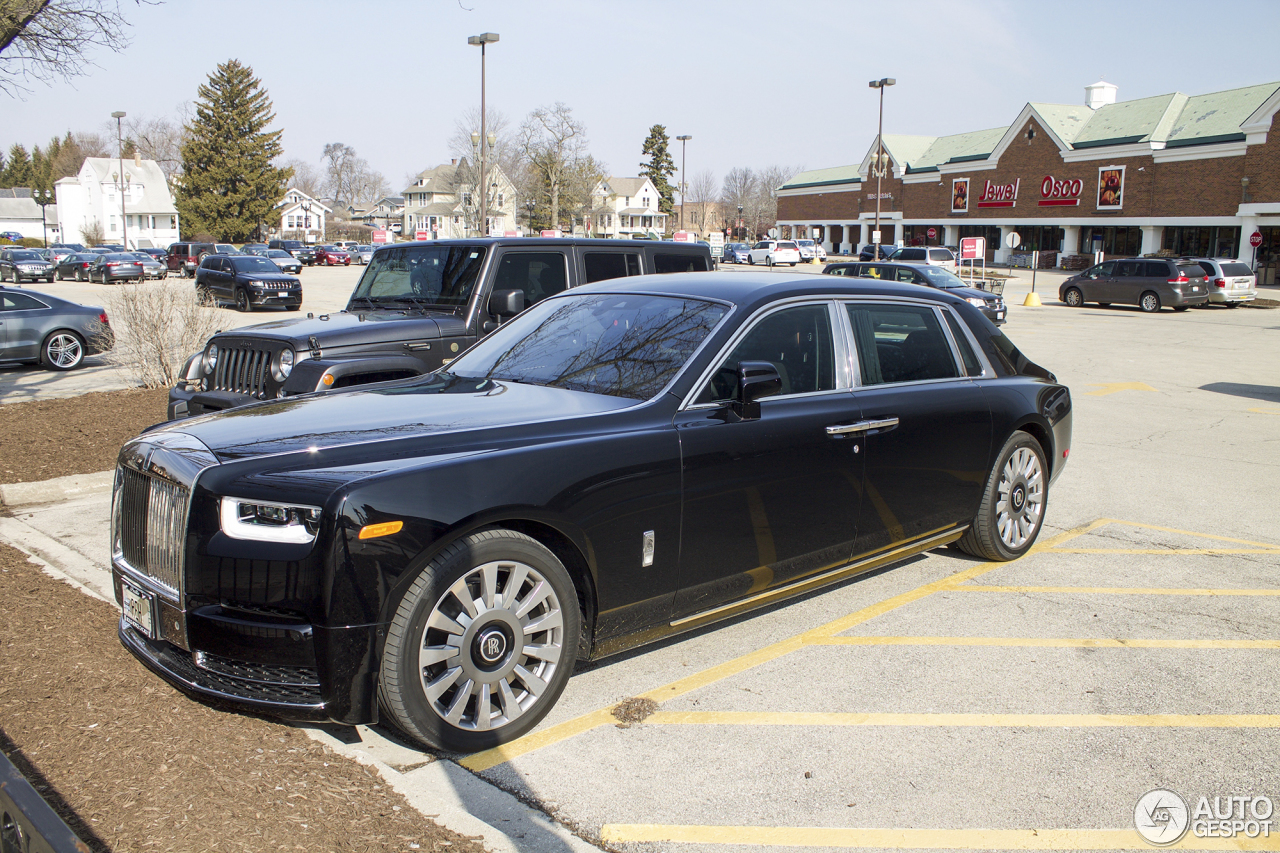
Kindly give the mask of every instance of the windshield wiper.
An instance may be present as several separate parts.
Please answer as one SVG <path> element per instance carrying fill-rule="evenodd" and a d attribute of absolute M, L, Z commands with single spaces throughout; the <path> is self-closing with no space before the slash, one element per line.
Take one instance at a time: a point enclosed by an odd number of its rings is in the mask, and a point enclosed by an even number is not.
<path fill-rule="evenodd" d="M 367 296 L 353 296 L 351 301 L 354 303 L 361 299 L 368 304 L 370 310 L 377 310 L 377 305 L 371 297 Z"/>

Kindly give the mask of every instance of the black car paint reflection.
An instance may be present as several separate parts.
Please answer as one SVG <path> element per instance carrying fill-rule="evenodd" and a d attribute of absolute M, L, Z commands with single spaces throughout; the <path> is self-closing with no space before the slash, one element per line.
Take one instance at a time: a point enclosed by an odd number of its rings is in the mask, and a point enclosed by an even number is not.
<path fill-rule="evenodd" d="M 1070 396 L 1049 372 L 1028 361 L 977 309 L 947 292 L 866 280 L 763 275 L 692 274 L 625 279 L 578 288 L 537 304 L 436 375 L 249 406 L 156 429 L 134 442 L 185 432 L 218 458 L 195 479 L 187 524 L 183 634 L 148 642 L 122 622 L 124 642 L 145 664 L 187 692 L 287 716 L 361 723 L 377 719 L 379 667 L 389 623 L 421 571 L 451 546 L 478 530 L 501 528 L 529 535 L 556 556 L 573 582 L 583 620 L 580 656 L 599 657 L 765 604 L 957 540 L 973 522 L 997 456 L 1015 430 L 1025 431 L 1041 446 L 1050 482 L 1060 472 L 1070 441 Z M 739 352 L 759 318 L 792 305 L 813 306 L 837 325 L 835 367 L 814 391 L 799 388 L 806 365 L 790 358 L 791 393 L 760 399 L 758 418 L 734 401 L 695 402 L 728 353 Z M 859 386 L 846 306 L 903 304 L 932 321 L 954 363 L 935 379 Z M 224 496 L 322 508 L 321 532 L 311 544 L 269 544 L 232 538 L 219 529 L 217 502 Z M 307 703 L 212 688 L 178 665 L 194 651 L 268 667 L 306 666 L 319 685 Z M 361 540 L 360 530 L 387 522 L 403 522 L 396 535 Z M 886 354 L 912 338 L 887 332 Z M 965 370 L 962 349 L 981 367 Z M 116 564 L 117 589 L 128 570 Z"/>

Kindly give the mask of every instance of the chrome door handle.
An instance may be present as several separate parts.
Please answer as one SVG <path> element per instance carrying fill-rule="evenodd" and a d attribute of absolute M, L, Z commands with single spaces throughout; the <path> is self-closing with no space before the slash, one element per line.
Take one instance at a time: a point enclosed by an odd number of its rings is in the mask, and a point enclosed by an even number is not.
<path fill-rule="evenodd" d="M 899 419 L 895 417 L 877 420 L 862 421 L 852 424 L 826 427 L 826 431 L 829 436 L 835 436 L 893 427 L 899 425 Z"/>

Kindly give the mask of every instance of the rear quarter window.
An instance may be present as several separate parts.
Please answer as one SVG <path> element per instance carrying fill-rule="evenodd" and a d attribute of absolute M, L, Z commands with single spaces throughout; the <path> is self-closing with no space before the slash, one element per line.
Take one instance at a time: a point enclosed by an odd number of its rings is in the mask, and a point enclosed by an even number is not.
<path fill-rule="evenodd" d="M 1204 269 L 1197 263 L 1193 264 L 1178 265 L 1178 271 L 1189 278 L 1204 277 L 1206 273 Z"/>
<path fill-rule="evenodd" d="M 709 269 L 706 258 L 699 254 L 674 254 L 657 252 L 653 256 L 655 272 L 661 274 L 672 273 L 705 271 Z"/>

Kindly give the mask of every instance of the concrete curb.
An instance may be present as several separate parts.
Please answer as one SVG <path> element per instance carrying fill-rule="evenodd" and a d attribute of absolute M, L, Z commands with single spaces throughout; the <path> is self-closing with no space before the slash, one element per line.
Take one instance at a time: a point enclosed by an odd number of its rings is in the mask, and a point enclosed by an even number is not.
<path fill-rule="evenodd" d="M 108 491 L 112 488 L 114 471 L 110 470 L 91 474 L 71 475 L 37 482 L 0 485 L 0 506 L 11 508 L 27 505 L 45 504 L 101 492 Z"/>

